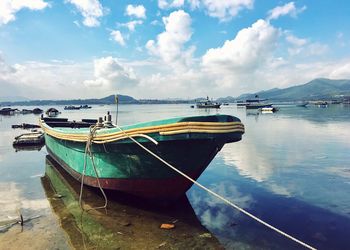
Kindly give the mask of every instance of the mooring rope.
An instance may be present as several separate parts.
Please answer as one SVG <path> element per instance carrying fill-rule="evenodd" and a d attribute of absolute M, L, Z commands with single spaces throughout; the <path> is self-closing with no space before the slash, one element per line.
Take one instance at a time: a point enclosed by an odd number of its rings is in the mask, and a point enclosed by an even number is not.
<path fill-rule="evenodd" d="M 100 189 L 105 201 L 105 203 L 103 206 L 95 207 L 88 209 L 89 210 L 105 209 L 107 207 L 108 201 L 107 197 L 102 187 L 101 186 L 98 173 L 94 162 L 94 158 L 93 153 L 91 148 L 92 146 L 94 136 L 98 127 L 95 125 L 90 127 L 90 130 L 86 144 L 84 156 L 84 164 L 82 176 L 81 181 L 80 191 L 79 198 L 79 203 L 80 207 L 84 210 L 84 209 L 82 205 L 82 198 L 83 192 L 84 178 L 86 173 L 87 159 L 87 155 L 89 155 L 96 177 L 99 189 Z"/>
<path fill-rule="evenodd" d="M 222 196 L 209 189 L 190 177 L 169 163 L 153 152 L 140 143 L 129 135 L 117 125 L 116 125 L 119 130 L 123 133 L 131 140 L 147 152 L 166 165 L 199 187 L 209 193 L 213 195 L 227 204 L 241 212 L 251 218 L 271 229 L 278 233 L 303 246 L 309 249 L 315 250 L 317 249 L 304 242 L 288 234 L 273 226 L 259 218 L 250 213 L 244 209 L 235 204 Z"/>
<path fill-rule="evenodd" d="M 81 182 L 79 198 L 79 204 L 82 209 L 84 209 L 82 205 L 82 200 L 83 188 L 84 178 L 86 174 L 87 159 L 87 155 L 89 155 L 92 164 L 97 180 L 99 188 L 104 197 L 105 201 L 105 202 L 104 206 L 96 207 L 88 209 L 89 210 L 95 209 L 93 210 L 99 209 L 106 208 L 108 203 L 108 200 L 103 189 L 100 184 L 100 182 L 95 163 L 94 162 L 94 156 L 91 147 L 92 147 L 92 143 L 94 143 L 94 137 L 98 128 L 96 125 L 94 125 L 90 127 L 90 130 L 86 144 L 84 158 L 84 164 Z M 128 135 L 129 138 L 136 137 L 141 137 L 145 138 L 149 140 L 153 143 L 157 145 L 159 143 L 158 142 L 149 136 L 142 134 L 137 134 L 130 136 Z M 104 148 L 106 152 L 106 149 L 104 143 L 103 144 Z"/>

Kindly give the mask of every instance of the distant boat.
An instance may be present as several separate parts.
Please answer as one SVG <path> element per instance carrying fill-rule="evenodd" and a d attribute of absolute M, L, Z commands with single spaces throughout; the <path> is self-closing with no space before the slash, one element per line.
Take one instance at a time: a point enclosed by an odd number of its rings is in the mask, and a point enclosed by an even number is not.
<path fill-rule="evenodd" d="M 18 109 L 7 108 L 3 108 L 0 110 L 0 114 L 3 115 L 14 115 L 17 110 L 18 112 Z"/>
<path fill-rule="evenodd" d="M 272 108 L 272 104 L 268 103 L 250 103 L 246 105 L 246 109 L 255 109 L 268 108 Z"/>
<path fill-rule="evenodd" d="M 89 109 L 93 107 L 86 105 L 85 105 L 81 105 L 80 108 L 83 109 Z"/>
<path fill-rule="evenodd" d="M 39 108 L 34 108 L 33 110 L 33 114 L 39 114 L 43 113 L 43 110 Z"/>
<path fill-rule="evenodd" d="M 45 112 L 48 117 L 55 117 L 59 115 L 57 114 L 61 114 L 60 113 L 57 109 L 53 108 L 50 108 Z"/>
<path fill-rule="evenodd" d="M 98 179 L 102 188 L 116 190 L 136 196 L 154 200 L 173 200 L 179 198 L 191 187 L 192 183 L 147 152 L 134 142 L 131 137 L 145 147 L 170 163 L 179 170 L 196 180 L 216 155 L 226 143 L 240 141 L 244 132 L 244 126 L 237 117 L 226 115 L 212 115 L 210 116 L 197 116 L 176 118 L 140 123 L 119 128 L 110 123 L 111 118 L 107 117 L 107 121 L 102 123 L 95 120 L 69 121 L 63 118 L 41 118 L 40 123 L 45 133 L 45 143 L 49 155 L 77 180 L 81 181 L 84 169 L 85 150 L 89 139 L 92 143 L 91 148 L 95 161 L 95 165 L 87 156 L 84 184 L 98 188 Z M 90 131 L 91 127 L 95 127 L 93 137 Z M 95 173 L 93 165 L 97 168 Z"/>
<path fill-rule="evenodd" d="M 64 110 L 77 110 L 81 109 L 81 106 L 77 106 L 69 105 L 70 106 L 66 106 L 65 105 Z"/>
<path fill-rule="evenodd" d="M 316 100 L 315 105 L 321 108 L 325 108 L 328 107 L 328 102 L 326 101 L 317 101 Z"/>
<path fill-rule="evenodd" d="M 207 99 L 197 101 L 196 103 L 196 107 L 199 108 L 214 108 L 219 109 L 221 105 L 221 103 L 211 101 L 208 96 Z"/>
<path fill-rule="evenodd" d="M 25 109 L 21 109 L 23 110 L 19 112 L 22 114 L 32 114 L 33 112 L 33 110 Z"/>
<path fill-rule="evenodd" d="M 341 103 L 343 104 L 348 105 L 350 105 L 350 99 L 349 100 L 345 100 Z"/>
<path fill-rule="evenodd" d="M 257 95 L 256 94 L 254 99 L 247 99 L 245 102 L 241 101 L 237 101 L 237 107 L 246 107 L 246 109 L 260 109 L 266 107 L 272 107 L 272 105 L 273 104 L 269 103 L 264 102 L 268 99 L 259 99 L 259 96 Z"/>
<path fill-rule="evenodd" d="M 27 133 L 20 135 L 16 137 L 13 143 L 14 146 L 26 146 L 43 145 L 44 143 L 44 134 L 41 132 L 30 132 L 32 133 Z"/>

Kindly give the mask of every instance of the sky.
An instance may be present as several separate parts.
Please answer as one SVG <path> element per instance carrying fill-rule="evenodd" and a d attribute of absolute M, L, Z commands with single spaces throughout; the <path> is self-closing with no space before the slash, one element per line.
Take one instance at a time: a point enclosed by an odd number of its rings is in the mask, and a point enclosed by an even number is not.
<path fill-rule="evenodd" d="M 148 1 L 100 0 L 0 0 L 0 96 L 20 96 L 32 99 L 54 99 L 99 98 L 118 93 L 132 96 L 138 99 L 149 98 L 192 98 L 207 96 L 214 98 L 232 96 L 274 88 L 282 88 L 305 83 L 316 78 L 350 79 L 350 1 L 344 0 L 301 1 L 245 0 L 152 0 Z"/>

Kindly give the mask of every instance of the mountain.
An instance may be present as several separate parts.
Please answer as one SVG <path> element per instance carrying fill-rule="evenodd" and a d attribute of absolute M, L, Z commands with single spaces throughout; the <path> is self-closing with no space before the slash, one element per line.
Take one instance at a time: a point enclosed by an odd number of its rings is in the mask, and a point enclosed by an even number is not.
<path fill-rule="evenodd" d="M 331 99 L 338 98 L 342 96 L 350 96 L 350 80 L 346 79 L 342 80 L 334 80 L 322 78 L 318 78 L 320 79 L 315 79 L 305 84 L 301 85 L 294 86 L 282 89 L 276 88 L 265 91 L 261 91 L 256 93 L 246 94 L 239 96 L 237 99 L 241 100 L 254 98 L 257 94 L 261 99 L 265 99 L 281 101 L 306 100 Z"/>
<path fill-rule="evenodd" d="M 98 104 L 115 104 L 115 95 L 111 95 L 106 97 L 98 99 L 85 99 L 63 100 L 40 100 L 20 101 L 12 102 L 10 101 L 0 102 L 1 106 L 16 105 L 41 106 L 42 105 L 69 105 Z M 120 104 L 137 104 L 140 102 L 130 96 L 124 95 L 118 95 L 118 99 Z"/>

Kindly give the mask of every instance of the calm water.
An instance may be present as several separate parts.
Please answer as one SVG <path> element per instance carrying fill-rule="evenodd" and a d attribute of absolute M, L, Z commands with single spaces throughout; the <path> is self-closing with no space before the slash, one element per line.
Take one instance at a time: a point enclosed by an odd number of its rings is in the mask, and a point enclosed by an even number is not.
<path fill-rule="evenodd" d="M 327 108 L 282 106 L 279 112 L 272 114 L 258 114 L 231 106 L 224 106 L 220 111 L 191 109 L 188 105 L 121 105 L 118 120 L 119 125 L 185 115 L 227 114 L 239 117 L 246 126 L 246 132 L 241 142 L 226 144 L 199 179 L 201 183 L 280 229 L 320 249 L 346 249 L 350 244 L 350 121 L 350 106 L 334 105 Z M 44 147 L 39 151 L 15 151 L 12 147 L 13 138 L 24 131 L 11 129 L 11 124 L 32 123 L 37 122 L 38 116 L 30 115 L 0 116 L 0 243 L 0 247 L 9 246 L 20 239 L 30 248 L 42 249 L 49 248 L 69 249 L 80 245 L 69 243 L 70 233 L 62 224 L 61 214 L 55 211 L 54 207 L 40 177 L 44 175 L 47 165 L 45 161 L 46 151 Z M 244 216 L 198 188 L 194 186 L 186 193 L 198 222 L 204 226 L 202 230 L 209 230 L 226 249 L 299 249 L 298 245 Z M 58 107 L 62 112 L 61 116 L 77 120 L 102 116 L 109 110 L 113 112 L 116 106 L 95 106 L 91 109 L 79 111 L 64 111 L 62 107 Z M 3 230 L 1 222 L 10 221 L 17 217 L 19 208 L 26 218 L 39 217 L 28 222 L 22 230 L 17 226 Z M 31 236 L 44 231 L 46 236 L 37 241 Z M 129 241 L 126 248 L 133 248 L 133 243 Z M 177 241 L 185 241 L 180 234 Z M 174 245 L 181 249 L 185 246 Z M 188 245 L 188 249 L 196 246 Z M 192 230 L 193 234 L 200 232 Z"/>

